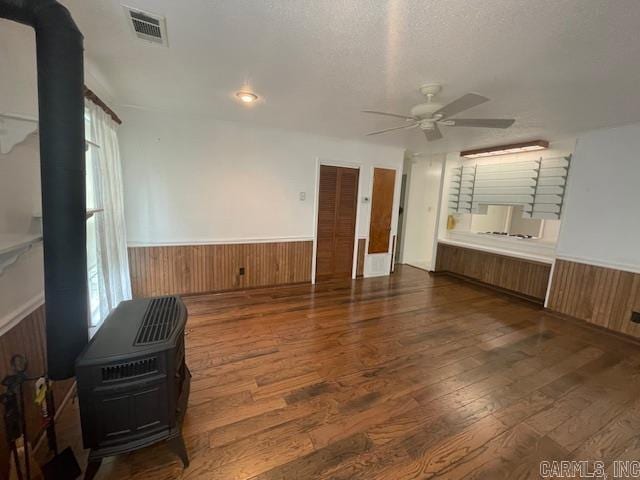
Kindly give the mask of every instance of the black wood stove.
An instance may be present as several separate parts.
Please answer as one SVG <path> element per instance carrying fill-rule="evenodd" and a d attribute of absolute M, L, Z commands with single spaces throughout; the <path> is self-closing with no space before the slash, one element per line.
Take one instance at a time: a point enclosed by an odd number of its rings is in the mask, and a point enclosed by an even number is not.
<path fill-rule="evenodd" d="M 132 451 L 168 439 L 168 445 L 181 459 L 185 468 L 189 465 L 181 431 L 182 420 L 186 409 L 190 384 L 190 373 L 185 362 L 184 333 L 188 312 L 179 297 L 159 297 L 124 301 L 105 319 L 104 323 L 77 360 L 76 370 L 84 446 L 92 450 L 85 478 L 92 478 L 104 457 Z"/>

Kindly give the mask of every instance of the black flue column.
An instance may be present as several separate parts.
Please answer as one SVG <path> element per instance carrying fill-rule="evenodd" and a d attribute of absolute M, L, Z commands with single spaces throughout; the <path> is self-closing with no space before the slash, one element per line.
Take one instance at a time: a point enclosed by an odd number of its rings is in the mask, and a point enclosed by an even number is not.
<path fill-rule="evenodd" d="M 48 374 L 54 381 L 74 376 L 75 359 L 88 342 L 88 303 L 86 253 L 86 223 L 84 103 L 83 38 L 67 9 L 54 0 L 0 0 L 0 17 L 32 26 L 35 30 L 37 55 L 40 149 L 44 251 L 45 297 Z"/>

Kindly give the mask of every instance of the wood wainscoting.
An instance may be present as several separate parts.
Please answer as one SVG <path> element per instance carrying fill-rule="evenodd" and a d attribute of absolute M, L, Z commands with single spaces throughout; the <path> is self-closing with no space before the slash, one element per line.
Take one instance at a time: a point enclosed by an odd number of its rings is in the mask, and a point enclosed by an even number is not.
<path fill-rule="evenodd" d="M 43 375 L 46 369 L 46 351 L 45 312 L 44 305 L 41 305 L 7 332 L 0 337 L 0 380 L 12 372 L 11 365 L 11 358 L 16 354 L 21 354 L 27 359 L 28 363 L 27 373 L 29 377 L 35 377 Z M 25 401 L 25 407 L 28 435 L 32 447 L 34 447 L 42 431 L 42 416 L 33 401 L 34 395 L 34 382 L 30 381 L 24 385 Z M 0 434 L 0 479 L 8 478 L 9 458 L 9 451 L 4 431 L 4 423 L 0 420 L 2 434 Z M 73 385 L 73 379 L 53 382 L 53 389 L 56 406 L 60 406 L 60 404 Z"/>
<path fill-rule="evenodd" d="M 640 312 L 640 274 L 565 260 L 557 259 L 555 264 L 548 304 L 549 309 L 616 332 L 640 338 L 640 324 L 631 322 L 632 311 Z"/>
<path fill-rule="evenodd" d="M 551 269 L 550 264 L 467 248 L 446 244 L 440 242 L 437 249 L 436 266 L 436 272 L 450 273 L 515 293 L 540 303 L 544 302 Z"/>
<path fill-rule="evenodd" d="M 310 282 L 311 278 L 313 244 L 311 240 L 264 243 L 191 245 L 138 247 L 128 248 L 133 297 L 173 294 L 194 294 L 266 286 Z M 245 274 L 240 274 L 243 267 Z"/>

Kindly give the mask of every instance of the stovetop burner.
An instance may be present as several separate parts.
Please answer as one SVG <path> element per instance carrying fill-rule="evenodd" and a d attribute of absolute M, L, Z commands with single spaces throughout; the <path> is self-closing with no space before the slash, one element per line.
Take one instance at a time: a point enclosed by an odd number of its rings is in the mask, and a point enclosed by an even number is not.
<path fill-rule="evenodd" d="M 514 238 L 525 239 L 530 239 L 535 238 L 531 235 L 525 234 L 510 234 L 506 232 L 488 231 L 483 234 L 501 236 L 506 236 Z"/>

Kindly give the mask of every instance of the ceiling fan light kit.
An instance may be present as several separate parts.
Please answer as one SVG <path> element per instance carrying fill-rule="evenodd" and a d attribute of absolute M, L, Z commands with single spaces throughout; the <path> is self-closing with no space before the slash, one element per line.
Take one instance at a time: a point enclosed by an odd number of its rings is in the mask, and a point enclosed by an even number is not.
<path fill-rule="evenodd" d="M 507 128 L 514 124 L 515 119 L 462 119 L 450 118 L 464 111 L 489 101 L 489 99 L 477 94 L 469 93 L 446 105 L 433 101 L 433 97 L 441 91 L 441 84 L 426 84 L 420 87 L 420 91 L 426 98 L 426 102 L 413 106 L 409 115 L 405 115 L 372 110 L 363 110 L 363 113 L 380 115 L 403 119 L 411 124 L 371 132 L 366 134 L 368 136 L 380 134 L 398 130 L 404 130 L 419 127 L 423 132 L 427 141 L 439 140 L 443 136 L 439 126 L 454 127 Z"/>

